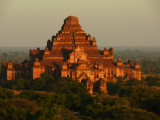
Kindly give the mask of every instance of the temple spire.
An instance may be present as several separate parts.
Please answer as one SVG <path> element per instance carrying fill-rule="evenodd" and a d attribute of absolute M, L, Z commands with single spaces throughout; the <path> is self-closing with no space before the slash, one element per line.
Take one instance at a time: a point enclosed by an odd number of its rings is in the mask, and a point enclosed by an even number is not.
<path fill-rule="evenodd" d="M 62 32 L 66 32 L 64 33 L 70 32 L 68 33 L 73 32 L 83 32 L 79 23 L 79 19 L 77 17 L 73 16 L 71 16 L 67 17 L 64 21 L 64 23 L 62 27 Z"/>

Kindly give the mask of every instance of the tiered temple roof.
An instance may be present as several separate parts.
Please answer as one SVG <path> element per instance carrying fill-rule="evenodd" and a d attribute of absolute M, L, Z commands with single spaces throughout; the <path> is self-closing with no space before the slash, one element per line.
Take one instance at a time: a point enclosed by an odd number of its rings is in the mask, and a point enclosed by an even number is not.
<path fill-rule="evenodd" d="M 62 28 L 57 35 L 53 37 L 52 41 L 48 42 L 52 44 L 50 44 L 47 46 L 50 51 L 49 50 L 49 54 L 45 55 L 44 53 L 43 59 L 40 59 L 40 55 L 41 57 L 43 52 L 42 50 L 30 50 L 31 56 L 35 56 L 36 59 L 38 57 L 41 62 L 41 65 L 54 65 L 51 63 L 59 64 L 65 61 L 69 58 L 69 54 L 78 46 L 81 47 L 88 56 L 88 59 L 93 63 L 98 61 L 103 63 L 105 67 L 106 66 L 108 65 L 112 66 L 114 65 L 112 60 L 110 59 L 113 59 L 113 49 L 107 50 L 105 47 L 105 50 L 102 50 L 98 50 L 97 47 L 95 37 L 92 38 L 90 34 L 84 33 L 84 30 L 82 30 L 81 26 L 80 26 L 78 18 L 74 16 L 68 16 L 64 21 Z M 109 59 L 108 62 L 104 61 L 105 59 Z M 105 51 L 105 55 L 104 52 L 104 51 Z"/>
<path fill-rule="evenodd" d="M 99 88 L 103 91 L 107 92 L 106 89 L 106 81 L 116 81 L 117 77 L 131 78 L 135 78 L 141 81 L 141 67 L 138 61 L 134 66 L 130 59 L 127 64 L 124 64 L 120 58 L 115 62 L 113 59 L 113 48 L 108 49 L 104 47 L 104 50 L 97 50 L 96 38 L 91 36 L 90 34 L 85 33 L 81 26 L 77 17 L 73 16 L 68 16 L 64 21 L 64 23 L 60 31 L 56 35 L 52 37 L 52 40 L 48 40 L 45 50 L 40 50 L 38 47 L 37 50 L 30 50 L 30 60 L 19 64 L 13 64 L 11 60 L 9 63 L 3 62 L 2 65 L 2 75 L 1 79 L 11 80 L 17 77 L 22 77 L 27 78 L 25 77 L 35 78 L 40 77 L 41 73 L 48 72 L 49 74 L 56 75 L 60 77 L 71 77 L 78 80 L 80 82 L 84 80 L 88 80 L 84 83 L 86 83 L 87 88 L 89 88 L 91 93 L 93 88 L 93 83 L 99 81 Z"/>

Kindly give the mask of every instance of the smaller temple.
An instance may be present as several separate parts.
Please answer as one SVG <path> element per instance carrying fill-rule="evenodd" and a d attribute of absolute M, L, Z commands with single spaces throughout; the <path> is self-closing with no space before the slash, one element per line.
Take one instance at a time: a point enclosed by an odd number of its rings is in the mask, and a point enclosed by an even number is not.
<path fill-rule="evenodd" d="M 126 81 L 132 78 L 136 79 L 141 81 L 141 67 L 138 61 L 134 65 L 130 59 L 127 64 L 123 63 L 120 57 L 115 61 L 113 58 L 113 48 L 108 49 L 104 47 L 104 50 L 99 50 L 97 47 L 96 38 L 91 36 L 90 34 L 85 33 L 82 29 L 78 18 L 74 16 L 68 16 L 64 21 L 64 23 L 60 31 L 56 35 L 52 37 L 52 40 L 48 40 L 46 48 L 43 51 L 38 48 L 35 50 L 30 49 L 30 57 L 29 61 L 25 61 L 19 64 L 15 64 L 11 61 L 8 63 L 2 61 L 1 72 L 1 80 L 3 81 L 15 79 L 20 78 L 27 78 L 34 79 L 40 77 L 41 74 L 45 72 L 56 77 L 69 77 L 80 82 L 84 82 L 84 83 L 91 94 L 95 93 L 93 90 L 94 84 L 98 84 L 98 88 L 103 92 L 107 93 L 107 89 L 106 82 L 111 81 L 116 82 L 118 77 L 124 77 Z"/>

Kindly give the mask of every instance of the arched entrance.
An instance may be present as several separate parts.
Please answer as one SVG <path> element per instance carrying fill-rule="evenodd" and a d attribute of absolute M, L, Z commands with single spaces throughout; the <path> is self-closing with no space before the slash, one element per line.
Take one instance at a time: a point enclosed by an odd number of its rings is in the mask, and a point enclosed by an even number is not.
<path fill-rule="evenodd" d="M 88 77 L 84 72 L 79 76 L 78 80 L 79 82 L 83 82 L 87 80 L 88 78 Z"/>
<path fill-rule="evenodd" d="M 81 82 L 82 83 L 86 85 L 87 79 L 82 79 Z"/>

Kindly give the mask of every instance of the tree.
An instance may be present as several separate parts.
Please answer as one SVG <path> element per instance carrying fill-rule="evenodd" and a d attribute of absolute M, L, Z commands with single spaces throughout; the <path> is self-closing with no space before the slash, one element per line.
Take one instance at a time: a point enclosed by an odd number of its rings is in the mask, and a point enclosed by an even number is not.
<path fill-rule="evenodd" d="M 160 77 L 155 76 L 157 77 L 150 77 L 152 76 L 148 77 L 144 80 L 148 83 L 149 86 L 160 86 Z"/>
<path fill-rule="evenodd" d="M 119 87 L 118 83 L 112 82 L 107 82 L 107 88 L 108 94 L 113 95 L 117 95 L 118 93 L 118 92 L 120 85 Z"/>
<path fill-rule="evenodd" d="M 5 89 L 0 87 L 0 99 L 10 99 L 14 98 L 14 95 L 12 91 Z"/>
<path fill-rule="evenodd" d="M 126 98 L 130 101 L 130 105 L 136 107 L 143 107 L 142 104 L 143 106 L 143 102 L 149 99 L 154 99 L 154 98 L 159 96 L 160 95 L 160 91 L 157 90 L 153 88 L 147 87 L 121 87 L 120 91 L 119 92 L 119 97 L 123 97 Z"/>
<path fill-rule="evenodd" d="M 26 99 L 20 98 L 13 98 L 15 99 L 11 99 L 9 103 L 9 104 L 13 105 L 17 108 L 22 108 L 31 112 L 35 112 L 39 109 L 35 103 L 30 101 Z"/>
<path fill-rule="evenodd" d="M 121 120 L 159 120 L 160 118 L 160 117 L 153 113 L 145 111 L 146 110 L 132 108 L 124 107 L 113 107 L 108 109 L 107 109 L 100 113 L 99 116 L 99 120 L 105 120 L 103 119 L 114 120 L 118 120 L 116 119 Z"/>
<path fill-rule="evenodd" d="M 19 98 L 23 98 L 33 101 L 40 107 L 46 108 L 50 106 L 51 106 L 51 104 L 53 100 L 53 95 L 49 93 L 40 93 L 32 91 L 24 91 L 19 95 L 18 96 Z"/>

